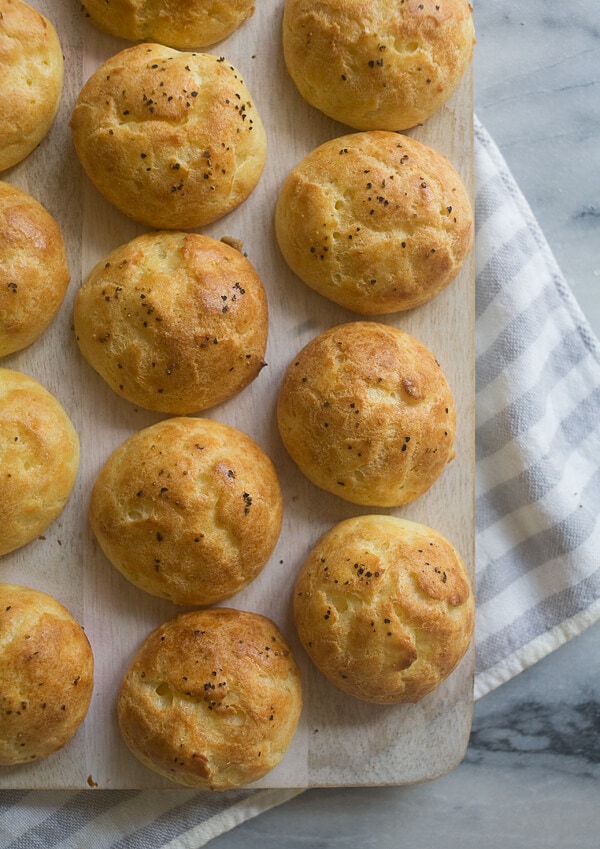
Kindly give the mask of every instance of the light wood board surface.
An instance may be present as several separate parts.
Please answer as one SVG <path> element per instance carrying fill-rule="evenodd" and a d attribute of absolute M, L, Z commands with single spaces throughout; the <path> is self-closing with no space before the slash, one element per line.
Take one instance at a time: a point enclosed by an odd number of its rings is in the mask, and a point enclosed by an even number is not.
<path fill-rule="evenodd" d="M 293 645 L 302 671 L 305 706 L 298 731 L 281 765 L 252 787 L 293 787 L 400 784 L 428 780 L 451 770 L 462 760 L 469 736 L 472 708 L 473 647 L 448 680 L 417 705 L 385 707 L 361 703 L 338 691 L 310 665 L 295 637 L 291 615 L 291 592 L 297 570 L 319 535 L 341 519 L 365 512 L 385 512 L 428 524 L 447 536 L 462 554 L 472 578 L 474 573 L 474 264 L 471 256 L 457 279 L 433 301 L 411 312 L 377 319 L 394 325 L 417 337 L 436 354 L 453 391 L 457 408 L 456 457 L 430 491 L 412 504 L 397 510 L 362 509 L 316 489 L 300 474 L 281 446 L 275 419 L 275 399 L 284 368 L 305 343 L 324 329 L 360 317 L 324 300 L 298 280 L 285 266 L 274 239 L 273 214 L 279 188 L 292 166 L 319 143 L 351 131 L 304 104 L 284 70 L 280 37 L 282 0 L 257 0 L 255 15 L 234 34 L 208 51 L 225 57 L 241 71 L 265 124 L 269 146 L 267 166 L 257 189 L 239 209 L 201 231 L 216 238 L 232 236 L 243 241 L 245 252 L 260 274 L 269 297 L 270 327 L 266 369 L 241 395 L 203 414 L 244 430 L 266 450 L 280 471 L 286 512 L 280 540 L 268 565 L 249 587 L 224 604 L 269 615 Z M 89 494 L 96 475 L 111 451 L 133 432 L 163 418 L 119 399 L 80 358 L 72 328 L 72 302 L 79 286 L 97 260 L 146 229 L 125 218 L 102 199 L 83 174 L 72 148 L 68 121 L 81 86 L 102 61 L 130 44 L 98 33 L 75 2 L 34 0 L 30 3 L 51 19 L 61 38 L 65 60 L 65 84 L 60 112 L 50 134 L 26 161 L 0 175 L 40 200 L 60 223 L 67 244 L 72 281 L 61 311 L 43 337 L 27 350 L 4 359 L 1 365 L 33 375 L 61 401 L 80 433 L 82 457 L 77 486 L 64 512 L 42 538 L 0 560 L 0 580 L 32 586 L 55 595 L 83 624 L 94 651 L 96 664 L 95 689 L 89 714 L 77 734 L 62 752 L 31 765 L 0 769 L 0 788 L 156 788 L 176 786 L 140 765 L 123 745 L 116 721 L 115 700 L 119 682 L 137 646 L 154 627 L 183 610 L 132 587 L 104 558 L 86 522 Z M 470 69 L 451 101 L 411 134 L 448 156 L 472 193 L 472 82 Z"/>

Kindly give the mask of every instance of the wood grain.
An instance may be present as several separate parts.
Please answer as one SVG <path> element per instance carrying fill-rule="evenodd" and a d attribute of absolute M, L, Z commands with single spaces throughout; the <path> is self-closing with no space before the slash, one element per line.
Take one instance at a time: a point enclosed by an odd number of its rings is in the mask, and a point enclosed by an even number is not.
<path fill-rule="evenodd" d="M 281 0 L 258 2 L 255 15 L 236 33 L 210 51 L 224 56 L 241 71 L 265 123 L 269 144 L 267 167 L 256 191 L 239 209 L 202 231 L 211 236 L 239 238 L 265 284 L 271 308 L 267 366 L 255 382 L 235 398 L 206 415 L 243 429 L 268 452 L 280 472 L 285 500 L 285 519 L 280 541 L 268 565 L 252 585 L 226 604 L 271 615 L 295 647 L 303 675 L 305 706 L 298 732 L 283 762 L 255 787 L 288 787 L 399 784 L 427 780 L 447 772 L 461 761 L 467 744 L 472 710 L 473 649 L 443 686 L 415 706 L 383 707 L 359 703 L 337 691 L 311 667 L 295 638 L 291 618 L 291 590 L 297 570 L 317 537 L 334 523 L 361 510 L 313 487 L 298 472 L 280 444 L 273 411 L 281 375 L 294 354 L 319 331 L 358 317 L 324 300 L 297 280 L 282 261 L 274 239 L 273 212 L 280 185 L 292 166 L 319 143 L 349 131 L 304 104 L 284 70 L 280 42 Z M 0 580 L 26 584 L 54 594 L 84 625 L 96 657 L 96 686 L 89 715 L 74 740 L 60 753 L 36 764 L 0 770 L 0 788 L 144 788 L 174 786 L 138 764 L 122 744 L 116 721 L 115 699 L 119 681 L 137 645 L 152 628 L 180 610 L 131 587 L 104 558 L 92 536 L 86 517 L 91 484 L 108 454 L 127 436 L 161 417 L 135 408 L 112 393 L 80 358 L 72 331 L 72 298 L 95 262 L 143 230 L 110 207 L 84 177 L 74 155 L 67 122 L 81 85 L 102 61 L 128 44 L 96 32 L 77 5 L 51 0 L 32 0 L 32 4 L 53 21 L 62 40 L 66 70 L 62 107 L 49 136 L 26 161 L 0 176 L 36 196 L 59 221 L 67 242 L 72 281 L 61 312 L 43 337 L 26 351 L 4 359 L 2 365 L 33 375 L 57 396 L 71 416 L 82 440 L 82 461 L 76 489 L 64 513 L 41 539 L 0 560 Z M 435 527 L 455 544 L 474 575 L 474 265 L 471 257 L 457 279 L 433 301 L 409 313 L 380 319 L 415 335 L 435 353 L 454 392 L 458 416 L 457 457 L 427 494 L 402 510 L 385 510 Z M 412 134 L 448 156 L 472 193 L 472 79 L 470 70 L 450 102 Z"/>

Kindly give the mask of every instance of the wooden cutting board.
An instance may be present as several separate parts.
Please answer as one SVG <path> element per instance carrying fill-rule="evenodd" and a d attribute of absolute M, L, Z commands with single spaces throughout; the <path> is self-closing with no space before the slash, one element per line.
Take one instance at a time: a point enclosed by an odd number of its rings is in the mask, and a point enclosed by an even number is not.
<path fill-rule="evenodd" d="M 291 592 L 297 569 L 320 534 L 341 519 L 364 512 L 386 512 L 428 524 L 447 536 L 461 553 L 473 578 L 474 570 L 474 263 L 471 257 L 456 280 L 433 301 L 413 311 L 379 319 L 413 334 L 435 353 L 452 388 L 459 416 L 455 459 L 427 494 L 404 509 L 380 511 L 358 508 L 316 489 L 302 477 L 283 449 L 277 433 L 274 411 L 279 382 L 289 361 L 309 339 L 333 325 L 360 318 L 313 293 L 288 270 L 277 249 L 272 218 L 279 188 L 292 166 L 318 144 L 349 131 L 304 103 L 284 70 L 280 37 L 282 0 L 259 0 L 254 17 L 210 52 L 224 56 L 242 72 L 264 122 L 269 142 L 267 167 L 257 189 L 240 208 L 202 231 L 216 238 L 232 236 L 243 241 L 245 252 L 260 274 L 269 297 L 270 325 L 267 363 L 257 380 L 238 396 L 205 414 L 246 431 L 268 452 L 280 472 L 285 502 L 284 527 L 273 557 L 255 582 L 225 605 L 264 613 L 277 623 L 295 648 L 303 676 L 305 705 L 298 732 L 283 762 L 254 787 L 293 787 L 403 784 L 427 780 L 448 772 L 462 760 L 469 736 L 472 708 L 473 648 L 446 682 L 417 705 L 384 707 L 361 703 L 337 691 L 311 665 L 296 640 L 291 617 Z M 76 488 L 63 514 L 40 539 L 0 560 L 0 580 L 28 585 L 49 592 L 65 604 L 84 626 L 93 647 L 96 663 L 95 690 L 88 718 L 65 750 L 35 764 L 0 769 L 0 788 L 155 788 L 176 786 L 140 765 L 123 745 L 116 722 L 115 699 L 119 682 L 137 646 L 156 625 L 182 611 L 168 602 L 152 598 L 127 583 L 105 559 L 91 534 L 86 517 L 90 490 L 98 470 L 113 449 L 130 434 L 162 418 L 119 399 L 80 358 L 72 328 L 72 305 L 77 289 L 94 264 L 114 248 L 144 231 L 105 202 L 84 176 L 73 151 L 68 123 L 79 89 L 100 63 L 129 44 L 97 32 L 77 4 L 57 0 L 31 0 L 32 4 L 52 20 L 60 36 L 65 57 L 65 84 L 60 112 L 50 134 L 28 159 L 0 176 L 39 199 L 60 223 L 67 244 L 72 281 L 61 311 L 44 336 L 26 351 L 4 359 L 1 365 L 31 374 L 56 395 L 71 416 L 81 438 L 82 460 Z M 448 156 L 472 192 L 472 79 L 470 70 L 450 102 L 411 134 Z"/>

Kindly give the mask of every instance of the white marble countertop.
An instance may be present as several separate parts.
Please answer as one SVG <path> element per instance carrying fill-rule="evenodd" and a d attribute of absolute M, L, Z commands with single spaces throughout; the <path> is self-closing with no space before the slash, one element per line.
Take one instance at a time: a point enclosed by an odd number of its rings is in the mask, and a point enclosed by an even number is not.
<path fill-rule="evenodd" d="M 556 849 L 596 849 L 600 844 L 600 807 L 597 800 L 600 775 L 600 622 L 539 663 L 476 703 L 471 741 L 464 763 L 447 776 L 429 784 L 400 788 L 311 790 L 210 842 L 210 849 L 241 849 L 357 847 L 364 849 L 434 849 L 482 849 Z M 596 334 L 600 335 L 600 24 L 599 0 L 575 0 L 567 5 L 538 0 L 518 4 L 480 0 L 476 5 L 475 107 L 477 115 L 494 138 L 534 212 L 566 278 Z"/>

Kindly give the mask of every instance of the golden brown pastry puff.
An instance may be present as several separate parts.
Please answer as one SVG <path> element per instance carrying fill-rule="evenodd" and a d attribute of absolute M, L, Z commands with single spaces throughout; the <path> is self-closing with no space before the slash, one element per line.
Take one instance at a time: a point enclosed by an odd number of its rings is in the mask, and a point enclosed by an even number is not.
<path fill-rule="evenodd" d="M 68 415 L 58 400 L 36 380 L 15 370 L 0 368 L 0 555 L 10 552 L 35 539 L 59 516 L 65 506 L 74 486 L 79 466 L 80 449 L 78 436 Z"/>
<path fill-rule="evenodd" d="M 364 315 L 377 315 L 412 309 L 431 300 L 455 279 L 472 248 L 475 218 L 462 178 L 443 154 L 409 137 L 384 130 L 349 134 L 326 142 L 308 154 L 291 171 L 282 185 L 276 207 L 275 220 L 277 240 L 287 264 L 308 286 L 335 303 Z"/>
<path fill-rule="evenodd" d="M 291 457 L 307 478 L 318 487 L 355 504 L 385 507 L 400 506 L 418 498 L 430 488 L 453 457 L 456 417 L 452 393 L 441 368 L 432 352 L 412 336 L 393 327 L 374 322 L 351 322 L 327 330 L 309 342 L 291 361 L 283 377 L 277 401 L 277 419 L 282 440 Z"/>
<path fill-rule="evenodd" d="M 338 688 L 361 700 L 383 704 L 418 701 L 448 677 L 465 654 L 472 638 L 474 623 L 474 600 L 468 574 L 460 556 L 450 542 L 434 529 L 421 524 L 386 515 L 367 515 L 344 520 L 332 528 L 317 542 L 300 570 L 294 592 L 294 614 L 299 637 L 312 661 Z"/>
<path fill-rule="evenodd" d="M 0 172 L 20 162 L 32 152 L 47 134 L 55 119 L 59 108 L 63 86 L 64 66 L 62 48 L 55 28 L 47 18 L 22 0 L 0 0 Z"/>
<path fill-rule="evenodd" d="M 0 766 L 26 763 L 47 757 L 62 748 L 74 735 L 86 716 L 93 691 L 94 658 L 90 644 L 81 626 L 67 609 L 48 593 L 26 587 L 0 582 Z"/>
<path fill-rule="evenodd" d="M 256 781 L 276 766 L 284 756 L 295 733 L 302 706 L 301 682 L 298 669 L 290 648 L 275 623 L 259 614 L 227 608 L 219 608 L 186 613 L 162 625 L 148 636 L 136 654 L 123 680 L 118 699 L 119 723 L 125 742 L 136 757 L 149 768 L 175 782 L 200 789 L 225 790 Z"/>
<path fill-rule="evenodd" d="M 177 417 L 165 420 L 135 433 L 119 446 L 106 461 L 93 486 L 89 514 L 92 528 L 109 561 L 132 583 L 150 594 L 188 605 L 208 605 L 229 597 L 252 581 L 266 564 L 278 539 L 281 528 L 283 503 L 279 479 L 273 463 L 259 445 L 238 429 L 210 419 Z"/>
<path fill-rule="evenodd" d="M 239 71 L 224 58 L 208 54 L 183 52 L 155 43 L 143 43 L 124 50 L 104 62 L 91 76 L 80 91 L 71 118 L 72 136 L 76 152 L 87 174 L 100 193 L 122 213 L 152 228 L 191 229 L 203 226 L 225 215 L 247 199 L 258 183 L 266 161 L 266 136 L 259 114 Z"/>
<path fill-rule="evenodd" d="M 360 130 L 383 129 L 396 131 L 411 128 L 421 123 L 444 104 L 459 84 L 473 55 L 474 35 L 472 8 L 466 0 L 319 0 L 286 0 L 283 19 L 283 48 L 287 68 L 300 93 L 307 102 L 335 120 Z"/>
<path fill-rule="evenodd" d="M 114 36 L 132 41 L 152 41 L 180 49 L 190 49 L 208 46 L 224 39 L 238 28 L 254 11 L 254 0 L 170 0 L 156 4 L 147 0 L 84 0 L 83 8 L 96 26 Z"/>
<path fill-rule="evenodd" d="M 29 194 L 5 182 L 0 182 L 0 357 L 19 351 L 37 340 L 49 325 L 63 302 L 70 279 L 65 245 L 59 224 L 43 206 Z"/>
<path fill-rule="evenodd" d="M 241 252 L 223 242 L 195 233 L 161 231 L 141 235 L 113 251 L 94 267 L 76 296 L 74 311 L 74 323 L 77 342 L 85 359 L 119 395 L 144 408 L 175 414 L 199 412 L 224 401 L 242 390 L 256 378 L 263 368 L 268 330 L 268 309 L 266 293 L 254 267 Z"/>

